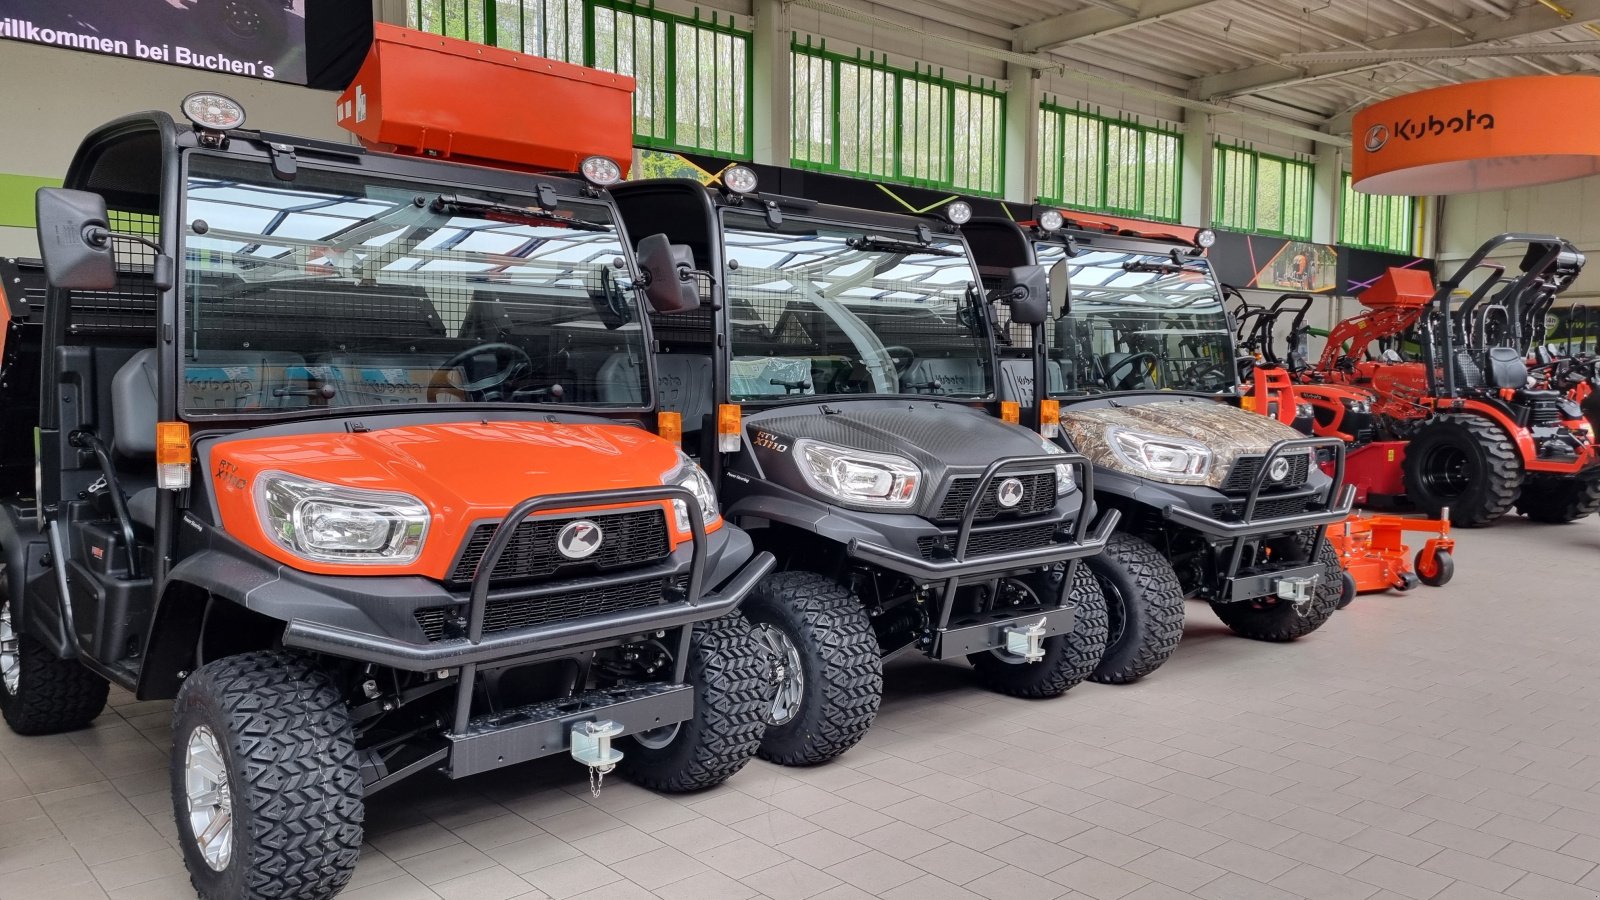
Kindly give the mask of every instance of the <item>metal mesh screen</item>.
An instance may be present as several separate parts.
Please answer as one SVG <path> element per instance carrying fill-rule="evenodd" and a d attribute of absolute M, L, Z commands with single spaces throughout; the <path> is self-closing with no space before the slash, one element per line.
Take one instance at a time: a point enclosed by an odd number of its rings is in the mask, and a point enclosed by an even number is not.
<path fill-rule="evenodd" d="M 67 332 L 69 341 L 75 336 L 95 335 L 99 339 L 110 338 L 153 346 L 157 314 L 158 295 L 152 283 L 152 274 L 155 250 L 121 235 L 111 238 L 118 269 L 117 286 L 108 291 L 73 291 L 69 293 Z M 108 210 L 109 226 L 113 232 L 138 235 L 154 241 L 159 235 L 159 219 L 144 213 Z"/>

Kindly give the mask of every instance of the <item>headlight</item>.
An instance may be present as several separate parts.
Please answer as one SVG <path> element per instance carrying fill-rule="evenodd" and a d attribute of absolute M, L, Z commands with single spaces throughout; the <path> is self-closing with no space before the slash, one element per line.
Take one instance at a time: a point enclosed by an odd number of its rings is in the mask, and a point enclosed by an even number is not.
<path fill-rule="evenodd" d="M 1065 495 L 1076 489 L 1074 467 L 1064 463 L 1055 465 L 1057 497 Z M 1049 440 L 1041 440 L 1042 446 L 1045 453 L 1064 455 L 1068 452 Z"/>
<path fill-rule="evenodd" d="M 715 490 L 710 478 L 696 462 L 679 450 L 679 465 L 663 474 L 663 484 L 680 486 L 688 490 L 695 496 L 703 526 L 708 528 L 720 518 Z M 685 502 L 674 499 L 673 504 L 678 532 L 690 532 L 691 527 Z"/>
<path fill-rule="evenodd" d="M 856 450 L 803 439 L 796 442 L 795 451 L 801 473 L 809 485 L 820 493 L 844 502 L 890 509 L 902 509 L 914 506 L 922 472 L 912 461 L 901 456 Z"/>
<path fill-rule="evenodd" d="M 259 477 L 254 491 L 258 510 L 268 536 L 285 549 L 308 560 L 335 563 L 396 565 L 412 562 L 419 557 L 431 519 L 428 510 L 419 499 L 404 493 L 363 490 L 299 478 L 284 473 L 271 471 Z"/>
<path fill-rule="evenodd" d="M 1365 414 L 1371 412 L 1371 405 L 1370 401 L 1362 400 L 1356 400 L 1345 398 L 1344 404 L 1348 412 L 1353 413 Z"/>
<path fill-rule="evenodd" d="M 1111 429 L 1108 436 L 1111 448 L 1117 457 L 1126 464 L 1149 471 L 1169 480 L 1199 482 L 1204 480 L 1212 461 L 1212 451 L 1200 444 L 1167 437 L 1120 429 Z"/>
<path fill-rule="evenodd" d="M 1314 408 L 1312 404 L 1308 402 L 1300 402 L 1296 404 L 1296 415 L 1297 419 L 1308 419 L 1314 417 Z"/>

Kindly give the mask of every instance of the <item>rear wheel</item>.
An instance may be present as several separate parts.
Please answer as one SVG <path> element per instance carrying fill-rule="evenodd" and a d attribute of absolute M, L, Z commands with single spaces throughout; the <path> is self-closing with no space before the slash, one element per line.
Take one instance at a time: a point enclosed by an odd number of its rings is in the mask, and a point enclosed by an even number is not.
<path fill-rule="evenodd" d="M 694 718 L 633 736 L 620 765 L 622 775 L 649 789 L 670 792 L 698 791 L 721 783 L 741 769 L 755 754 L 764 732 L 764 719 L 771 693 L 765 662 L 755 645 L 751 627 L 737 613 L 695 625 L 685 679 L 694 686 Z"/>
<path fill-rule="evenodd" d="M 1600 478 L 1530 478 L 1523 485 L 1516 502 L 1516 510 L 1533 521 L 1554 524 L 1570 523 L 1594 514 L 1600 507 Z"/>
<path fill-rule="evenodd" d="M 46 645 L 15 627 L 10 600 L 0 600 L 0 711 L 11 729 L 19 735 L 45 735 L 78 729 L 87 726 L 105 707 L 109 690 L 107 681 L 75 660 L 57 658 Z M 4 579 L 0 576 L 0 591 L 4 590 Z"/>
<path fill-rule="evenodd" d="M 1478 415 L 1439 415 L 1421 426 L 1407 448 L 1402 471 L 1407 495 L 1417 507 L 1435 517 L 1448 507 L 1452 524 L 1465 527 L 1479 527 L 1490 524 L 1511 509 L 1523 481 L 1523 472 L 1516 448 L 1504 430 L 1490 420 Z"/>
<path fill-rule="evenodd" d="M 1183 635 L 1186 596 L 1171 562 L 1151 544 L 1133 535 L 1114 532 L 1102 553 L 1087 559 L 1084 566 L 1093 574 L 1104 594 L 1108 617 L 1108 639 L 1105 655 L 1089 678 L 1099 683 L 1120 684 L 1133 682 L 1156 670 L 1172 655 Z"/>
<path fill-rule="evenodd" d="M 1049 698 L 1061 695 L 1087 678 L 1100 662 L 1105 652 L 1107 632 L 1106 600 L 1097 581 L 1086 565 L 1075 566 L 1073 582 L 1069 589 L 1069 599 L 1076 607 L 1073 632 L 1047 638 L 1043 643 L 1044 657 L 1034 663 L 1000 649 L 968 655 L 969 660 L 985 686 L 1000 693 L 1027 698 Z"/>
<path fill-rule="evenodd" d="M 1273 642 L 1293 641 L 1321 627 L 1338 607 L 1344 593 L 1343 571 L 1337 552 L 1325 538 L 1318 548 L 1315 558 L 1323 570 L 1311 598 L 1301 605 L 1275 597 L 1260 598 L 1256 600 L 1224 603 L 1213 602 L 1212 606 L 1218 617 L 1237 634 L 1252 639 Z"/>
<path fill-rule="evenodd" d="M 768 724 L 758 752 L 763 758 L 785 765 L 809 765 L 824 762 L 844 753 L 865 735 L 877 713 L 883 689 L 882 659 L 867 615 L 852 592 L 829 577 L 802 570 L 771 574 L 760 583 L 740 608 L 753 629 L 775 692 L 765 711 Z"/>
<path fill-rule="evenodd" d="M 171 777 L 179 840 L 192 883 L 202 900 L 263 900 L 288 897 L 321 900 L 335 896 L 350 880 L 362 842 L 363 794 L 349 710 L 330 678 L 307 659 L 287 652 L 255 652 L 220 659 L 202 666 L 184 682 L 175 704 Z"/>

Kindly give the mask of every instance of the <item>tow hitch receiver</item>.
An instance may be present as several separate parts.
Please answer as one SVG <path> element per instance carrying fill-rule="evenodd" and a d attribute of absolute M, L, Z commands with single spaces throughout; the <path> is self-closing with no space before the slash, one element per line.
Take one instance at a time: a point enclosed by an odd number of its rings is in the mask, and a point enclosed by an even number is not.
<path fill-rule="evenodd" d="M 1044 655 L 1043 641 L 1048 635 L 1045 625 L 1045 618 L 1030 625 L 1022 626 L 1010 626 L 1005 629 L 1006 651 L 1011 655 L 1024 658 L 1028 663 L 1036 663 L 1043 659 Z"/>
<path fill-rule="evenodd" d="M 1279 598 L 1289 601 L 1297 607 L 1303 607 L 1311 601 L 1321 576 L 1290 576 L 1278 579 L 1276 593 Z"/>
<path fill-rule="evenodd" d="M 1299 606 L 1303 606 L 1311 601 L 1324 573 L 1321 565 L 1306 565 L 1255 574 L 1242 575 L 1231 579 L 1226 596 L 1229 602 L 1245 602 L 1273 598 L 1286 600 Z"/>
<path fill-rule="evenodd" d="M 595 721 L 591 720 L 574 724 L 571 729 L 571 755 L 574 760 L 591 768 L 609 771 L 623 758 L 623 754 L 611 746 L 611 739 L 621 735 L 625 729 L 622 724 L 611 720 Z"/>

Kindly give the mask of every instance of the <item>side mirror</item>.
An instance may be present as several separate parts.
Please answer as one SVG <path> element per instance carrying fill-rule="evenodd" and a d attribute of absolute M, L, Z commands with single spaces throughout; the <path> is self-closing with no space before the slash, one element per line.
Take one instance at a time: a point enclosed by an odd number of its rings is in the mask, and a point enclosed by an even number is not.
<path fill-rule="evenodd" d="M 695 264 L 692 250 L 686 245 L 672 245 L 665 234 L 658 233 L 642 239 L 638 244 L 637 261 L 643 275 L 646 296 L 654 312 L 665 314 L 683 313 L 699 308 L 700 298 L 694 275 Z"/>
<path fill-rule="evenodd" d="M 1050 287 L 1048 274 L 1043 266 L 1030 265 L 1012 268 L 1008 276 L 1010 299 L 1011 322 L 1026 325 L 1042 324 L 1048 320 L 1050 309 L 1049 297 Z"/>
<path fill-rule="evenodd" d="M 1065 260 L 1060 260 L 1051 266 L 1048 273 L 1050 306 L 1059 310 L 1060 314 L 1064 316 L 1070 312 L 1070 276 Z"/>
<path fill-rule="evenodd" d="M 54 188 L 42 188 L 37 191 L 36 204 L 38 239 L 48 282 L 56 288 L 75 290 L 110 290 L 115 288 L 117 280 L 105 200 L 100 195 L 82 191 Z"/>

